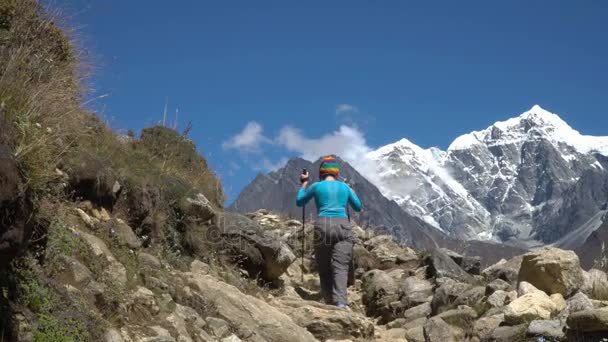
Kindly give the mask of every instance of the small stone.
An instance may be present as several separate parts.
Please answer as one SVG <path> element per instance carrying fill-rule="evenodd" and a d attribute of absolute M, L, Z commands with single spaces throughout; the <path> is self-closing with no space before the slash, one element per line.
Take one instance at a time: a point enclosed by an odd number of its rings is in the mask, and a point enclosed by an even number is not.
<path fill-rule="evenodd" d="M 505 292 L 511 289 L 511 285 L 505 281 L 501 279 L 495 279 L 486 286 L 486 290 L 485 295 L 488 296 L 492 295 L 495 292 L 499 290 L 505 291 Z"/>
<path fill-rule="evenodd" d="M 190 266 L 190 271 L 194 273 L 209 274 L 209 265 L 197 259 L 193 260 Z"/>
<path fill-rule="evenodd" d="M 147 268 L 153 270 L 160 270 L 161 268 L 161 264 L 159 260 L 159 259 L 152 255 L 144 252 L 140 252 L 138 255 L 138 259 L 140 264 L 145 268 Z"/>
<path fill-rule="evenodd" d="M 229 325 L 225 320 L 213 317 L 209 317 L 204 320 L 208 323 L 207 324 L 208 328 L 210 329 L 213 335 L 219 338 L 223 337 L 224 336 L 229 333 L 230 329 Z"/>
<path fill-rule="evenodd" d="M 456 340 L 451 328 L 447 323 L 440 318 L 434 317 L 427 321 L 423 328 L 424 336 L 426 342 L 455 342 Z"/>
<path fill-rule="evenodd" d="M 519 282 L 517 294 L 519 298 L 520 297 L 529 293 L 537 292 L 540 291 L 540 290 L 536 288 L 536 287 L 529 283 L 524 281 L 521 282 L 520 283 Z"/>
<path fill-rule="evenodd" d="M 507 300 L 508 296 L 508 295 L 505 291 L 499 290 L 490 295 L 487 299 L 487 303 L 491 305 L 492 307 L 499 308 L 504 306 Z"/>
<path fill-rule="evenodd" d="M 536 320 L 531 322 L 526 333 L 531 336 L 537 336 L 550 337 L 560 339 L 565 337 L 563 330 L 564 324 L 558 320 Z"/>
<path fill-rule="evenodd" d="M 124 340 L 121 335 L 121 334 L 118 330 L 114 329 L 111 329 L 107 331 L 105 335 L 105 341 L 108 342 L 124 342 Z"/>
<path fill-rule="evenodd" d="M 233 335 L 235 334 L 231 335 L 222 339 L 221 342 L 241 342 L 242 340 L 235 335 Z"/>

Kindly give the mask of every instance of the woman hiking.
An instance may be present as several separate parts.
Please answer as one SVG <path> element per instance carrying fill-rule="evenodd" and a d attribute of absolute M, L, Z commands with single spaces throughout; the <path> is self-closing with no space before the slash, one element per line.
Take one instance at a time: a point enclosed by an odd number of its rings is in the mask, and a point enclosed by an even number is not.
<path fill-rule="evenodd" d="M 314 198 L 318 212 L 318 218 L 314 225 L 314 241 L 315 255 L 318 265 L 322 294 L 327 304 L 333 304 L 340 308 L 346 308 L 348 304 L 347 299 L 347 285 L 349 268 L 352 256 L 353 244 L 352 227 L 348 220 L 347 209 L 348 204 L 356 211 L 360 211 L 362 206 L 360 200 L 352 189 L 343 182 L 339 181 L 339 165 L 335 157 L 329 156 L 323 157 L 319 170 L 319 177 L 320 181 L 308 187 L 309 175 L 306 170 L 300 177 L 302 186 L 297 195 L 297 206 L 304 206 L 310 199 Z"/>

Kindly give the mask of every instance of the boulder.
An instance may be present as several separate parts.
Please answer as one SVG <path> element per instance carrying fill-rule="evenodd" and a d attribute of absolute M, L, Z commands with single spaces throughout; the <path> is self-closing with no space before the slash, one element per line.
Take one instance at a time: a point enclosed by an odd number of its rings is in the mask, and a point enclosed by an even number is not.
<path fill-rule="evenodd" d="M 458 306 L 458 308 L 446 311 L 436 316 L 442 319 L 447 323 L 452 326 L 462 328 L 465 330 L 470 330 L 478 316 L 476 312 L 471 307 L 464 305 Z"/>
<path fill-rule="evenodd" d="M 420 279 L 412 276 L 405 279 L 400 286 L 398 292 L 401 302 L 404 303 L 405 308 L 408 309 L 421 304 L 429 302 L 432 300 L 433 292 L 433 286 L 429 281 Z"/>
<path fill-rule="evenodd" d="M 95 256 L 102 259 L 106 265 L 103 270 L 104 275 L 111 281 L 120 286 L 125 286 L 127 282 L 127 273 L 125 267 L 116 259 L 107 246 L 102 240 L 95 236 L 75 229 L 70 227 L 70 231 L 88 245 L 92 252 Z"/>
<path fill-rule="evenodd" d="M 111 237 L 115 238 L 119 245 L 127 247 L 133 249 L 139 249 L 142 245 L 141 241 L 137 237 L 131 227 L 121 219 L 113 219 L 104 223 L 104 229 L 106 229 Z"/>
<path fill-rule="evenodd" d="M 193 342 L 192 335 L 199 335 L 204 332 L 203 327 L 207 324 L 194 309 L 177 304 L 174 311 L 165 318 L 165 321 L 173 328 L 177 335 L 179 342 Z"/>
<path fill-rule="evenodd" d="M 305 329 L 297 325 L 291 317 L 278 309 L 259 299 L 242 293 L 236 288 L 211 276 L 197 273 L 184 273 L 186 285 L 179 288 L 176 301 L 181 302 L 205 303 L 216 310 L 217 315 L 237 327 L 239 336 L 258 336 L 262 339 L 273 341 L 316 341 L 315 337 Z"/>
<path fill-rule="evenodd" d="M 559 320 L 535 320 L 530 323 L 527 330 L 527 335 L 537 337 L 548 337 L 557 339 L 561 339 L 565 338 L 565 334 L 563 330 L 565 328 L 565 324 Z"/>
<path fill-rule="evenodd" d="M 184 214 L 196 219 L 203 221 L 207 221 L 215 217 L 216 213 L 211 203 L 202 193 L 198 193 L 198 194 L 191 198 L 184 198 L 180 203 L 180 209 Z"/>
<path fill-rule="evenodd" d="M 467 273 L 475 275 L 480 275 L 481 269 L 481 257 L 476 257 L 464 256 L 451 250 L 443 248 L 438 249 L 443 253 L 449 256 L 453 261 L 467 272 Z"/>
<path fill-rule="evenodd" d="M 139 252 L 141 253 L 138 253 L 138 260 L 140 265 L 145 269 L 153 270 L 157 271 L 161 269 L 161 264 L 158 258 L 148 253 L 143 252 Z"/>
<path fill-rule="evenodd" d="M 538 289 L 533 285 L 527 282 L 523 281 L 518 284 L 517 297 L 522 296 L 529 293 L 541 291 Z"/>
<path fill-rule="evenodd" d="M 136 312 L 140 314 L 144 317 L 150 317 L 155 315 L 159 313 L 160 309 L 157 304 L 155 298 L 154 293 L 150 290 L 144 287 L 138 286 L 127 301 L 129 310 L 129 312 Z"/>
<path fill-rule="evenodd" d="M 468 273 L 474 275 L 481 275 L 481 257 L 475 256 L 465 256 L 461 265 L 460 266 Z"/>
<path fill-rule="evenodd" d="M 255 278 L 259 276 L 268 281 L 276 281 L 296 259 L 296 257 L 290 248 L 284 241 L 274 238 L 259 225 L 252 220 L 240 214 L 226 212 L 219 220 L 220 224 L 210 228 L 208 239 L 212 243 L 216 244 L 223 252 L 229 255 L 245 269 L 251 277 Z"/>
<path fill-rule="evenodd" d="M 608 332 L 608 307 L 598 309 L 584 310 L 573 313 L 568 316 L 567 320 L 567 324 L 570 329 L 586 333 L 587 332 Z"/>
<path fill-rule="evenodd" d="M 424 333 L 424 325 L 426 321 L 422 323 L 424 324 L 408 329 L 406 332 L 406 336 L 405 336 L 408 342 L 426 342 L 425 336 Z"/>
<path fill-rule="evenodd" d="M 121 332 L 116 329 L 112 328 L 108 330 L 104 336 L 105 340 L 105 342 L 124 342 L 124 340 L 122 337 Z"/>
<path fill-rule="evenodd" d="M 547 247 L 543 249 L 524 254 L 519 275 L 518 280 L 528 282 L 548 294 L 558 293 L 567 298 L 574 293 L 584 285 L 583 273 L 578 256 L 572 251 L 567 251 L 551 247 Z"/>
<path fill-rule="evenodd" d="M 222 339 L 221 340 L 220 342 L 242 342 L 242 340 L 235 335 L 233 334 L 229 336 Z"/>
<path fill-rule="evenodd" d="M 380 235 L 375 237 L 374 237 L 364 243 L 364 245 L 379 263 L 379 268 L 385 270 L 394 267 L 398 261 L 398 257 L 402 257 L 400 263 L 407 259 L 412 260 L 417 260 L 417 256 L 414 251 L 406 247 L 402 247 L 395 242 L 392 236 L 388 235 Z"/>
<path fill-rule="evenodd" d="M 515 285 L 517 282 L 523 256 L 518 256 L 508 260 L 502 259 L 494 265 L 490 266 L 482 271 L 483 276 L 490 281 L 497 279 L 501 279 L 513 285 Z"/>
<path fill-rule="evenodd" d="M 490 295 L 487 299 L 487 303 L 491 306 L 495 308 L 500 308 L 507 304 L 508 294 L 507 292 L 500 290 L 499 290 Z"/>
<path fill-rule="evenodd" d="M 497 328 L 493 331 L 491 336 L 489 340 L 495 342 L 504 342 L 525 341 L 525 336 L 527 328 L 527 324 L 523 324 L 515 326 L 501 326 Z"/>
<path fill-rule="evenodd" d="M 555 305 L 557 313 L 558 312 L 562 312 L 567 307 L 567 303 L 561 294 L 557 293 L 550 295 L 550 297 L 551 299 Z"/>
<path fill-rule="evenodd" d="M 402 316 L 405 320 L 405 323 L 418 319 L 422 318 L 426 318 L 431 315 L 431 307 L 430 303 L 424 303 L 414 307 L 413 307 L 403 312 Z"/>
<path fill-rule="evenodd" d="M 363 303 L 366 307 L 367 314 L 373 316 L 380 316 L 386 313 L 386 311 L 392 311 L 388 305 L 396 299 L 397 286 L 394 280 L 386 272 L 379 270 L 372 270 L 364 274 L 362 278 L 362 299 Z"/>
<path fill-rule="evenodd" d="M 457 298 L 454 303 L 456 305 L 466 305 L 473 306 L 481 302 L 485 295 L 485 287 L 481 286 L 477 286 L 469 289 L 460 294 Z"/>
<path fill-rule="evenodd" d="M 579 292 L 575 294 L 575 295 L 568 299 L 567 304 L 568 310 L 570 314 L 575 312 L 594 309 L 594 306 L 592 302 L 584 293 Z"/>
<path fill-rule="evenodd" d="M 406 329 L 398 328 L 392 328 L 394 329 L 389 329 L 385 331 L 380 334 L 380 338 L 382 341 L 393 342 L 408 342 L 405 336 L 406 336 L 407 331 Z"/>
<path fill-rule="evenodd" d="M 346 339 L 355 338 L 364 339 L 369 338 L 374 335 L 374 325 L 371 320 L 357 313 L 347 310 L 339 309 L 334 306 L 322 304 L 314 301 L 306 301 L 294 298 L 283 297 L 273 300 L 271 303 L 294 320 L 294 322 L 300 326 L 305 328 L 317 338 L 321 340 L 325 340 L 330 338 L 337 339 Z"/>
<path fill-rule="evenodd" d="M 511 285 L 507 282 L 501 279 L 495 279 L 486 285 L 486 289 L 485 294 L 487 296 L 493 295 L 492 294 L 497 291 L 500 290 L 507 292 L 511 289 Z"/>
<path fill-rule="evenodd" d="M 446 279 L 436 290 L 431 302 L 431 306 L 433 315 L 441 313 L 444 307 L 448 306 L 455 302 L 457 298 L 472 287 L 470 284 L 461 283 L 451 279 Z"/>
<path fill-rule="evenodd" d="M 427 271 L 427 277 L 441 278 L 443 277 L 452 279 L 466 283 L 474 283 L 474 278 L 466 272 L 455 262 L 450 257 L 439 250 L 436 249 L 431 251 L 429 255 L 424 260 L 425 265 L 428 266 Z"/>
<path fill-rule="evenodd" d="M 455 337 L 451 327 L 445 321 L 438 317 L 433 317 L 426 322 L 423 328 L 424 337 L 426 342 L 457 342 Z"/>
<path fill-rule="evenodd" d="M 205 320 L 207 324 L 206 326 L 210 332 L 216 337 L 221 338 L 227 335 L 230 331 L 230 327 L 229 323 L 222 319 L 214 317 L 207 317 Z"/>
<path fill-rule="evenodd" d="M 534 320 L 547 320 L 551 318 L 552 314 L 557 314 L 559 310 L 555 302 L 545 293 L 541 291 L 537 291 L 528 293 L 516 299 L 506 306 L 504 311 L 505 315 L 505 321 L 510 324 L 513 325 Z"/>
<path fill-rule="evenodd" d="M 492 335 L 493 331 L 501 325 L 504 321 L 504 314 L 497 314 L 499 315 L 494 315 L 481 318 L 474 322 L 473 329 L 474 335 L 482 340 L 486 340 Z"/>
<path fill-rule="evenodd" d="M 603 295 L 608 294 L 608 278 L 605 272 L 597 269 L 592 269 L 588 271 L 583 271 L 583 276 L 584 282 L 581 291 L 588 295 L 592 297 L 600 297 Z"/>

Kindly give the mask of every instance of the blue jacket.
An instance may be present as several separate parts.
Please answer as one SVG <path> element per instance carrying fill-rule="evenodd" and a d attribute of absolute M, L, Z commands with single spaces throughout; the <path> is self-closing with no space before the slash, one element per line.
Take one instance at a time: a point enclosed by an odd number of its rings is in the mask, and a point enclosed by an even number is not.
<path fill-rule="evenodd" d="M 314 197 L 319 217 L 338 217 L 347 218 L 347 213 L 346 209 L 348 204 L 357 212 L 361 210 L 362 205 L 359 199 L 353 190 L 347 185 L 340 181 L 321 181 L 311 185 L 307 189 L 301 188 L 297 195 L 297 206 L 303 206 Z"/>

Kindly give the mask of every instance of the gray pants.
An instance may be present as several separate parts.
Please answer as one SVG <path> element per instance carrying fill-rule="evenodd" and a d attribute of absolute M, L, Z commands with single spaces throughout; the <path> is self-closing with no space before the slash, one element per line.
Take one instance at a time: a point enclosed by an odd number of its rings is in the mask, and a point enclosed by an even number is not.
<path fill-rule="evenodd" d="M 315 254 L 319 272 L 322 294 L 327 304 L 335 304 L 340 303 L 347 304 L 347 287 L 349 268 L 351 263 L 353 248 L 352 226 L 346 218 L 337 218 L 319 217 L 315 223 L 314 231 L 315 245 Z"/>

